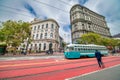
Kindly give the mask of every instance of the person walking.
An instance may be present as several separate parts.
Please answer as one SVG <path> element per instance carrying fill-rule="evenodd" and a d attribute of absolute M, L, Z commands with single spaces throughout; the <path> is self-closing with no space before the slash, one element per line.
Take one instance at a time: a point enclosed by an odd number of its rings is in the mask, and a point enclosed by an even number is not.
<path fill-rule="evenodd" d="M 105 67 L 102 61 L 102 56 L 101 51 L 100 53 L 97 49 L 95 52 L 95 56 L 99 65 L 100 68 L 104 68 Z"/>

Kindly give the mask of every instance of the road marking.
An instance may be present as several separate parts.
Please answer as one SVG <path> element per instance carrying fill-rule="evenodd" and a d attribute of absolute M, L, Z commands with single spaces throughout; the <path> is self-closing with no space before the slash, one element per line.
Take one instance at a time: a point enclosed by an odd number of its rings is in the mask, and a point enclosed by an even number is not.
<path fill-rule="evenodd" d="M 119 66 L 120 66 L 120 64 L 113 66 L 100 70 L 97 70 L 89 73 L 83 74 L 79 76 L 77 76 L 70 78 L 64 79 L 67 80 L 71 80 L 76 78 L 85 76 L 91 74 L 98 72 L 99 72 L 109 69 Z"/>

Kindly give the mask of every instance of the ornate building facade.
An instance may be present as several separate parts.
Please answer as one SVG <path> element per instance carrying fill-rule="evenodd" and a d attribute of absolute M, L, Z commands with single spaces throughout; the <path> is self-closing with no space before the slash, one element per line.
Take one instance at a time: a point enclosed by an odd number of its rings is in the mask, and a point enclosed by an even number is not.
<path fill-rule="evenodd" d="M 111 35 L 108 27 L 105 20 L 105 17 L 99 14 L 92 11 L 85 7 L 78 4 L 76 5 L 75 5 L 71 8 L 70 13 L 71 30 L 72 43 L 76 43 L 77 38 L 78 39 L 84 34 L 91 32 L 99 34 L 105 37 L 111 37 Z"/>
<path fill-rule="evenodd" d="M 32 50 L 39 51 L 44 51 L 49 50 L 50 44 L 52 44 L 52 47 L 53 51 L 58 51 L 60 46 L 59 30 L 59 26 L 57 22 L 56 21 L 52 19 L 42 20 L 38 19 L 34 19 L 34 21 L 31 21 L 31 27 L 30 25 L 31 29 L 31 35 L 32 41 L 30 45 L 29 46 L 29 50 L 31 47 Z"/>

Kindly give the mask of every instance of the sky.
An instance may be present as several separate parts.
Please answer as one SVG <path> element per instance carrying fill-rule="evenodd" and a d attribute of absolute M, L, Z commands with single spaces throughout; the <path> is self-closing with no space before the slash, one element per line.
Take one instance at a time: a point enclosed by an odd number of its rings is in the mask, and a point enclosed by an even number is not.
<path fill-rule="evenodd" d="M 99 14 L 105 16 L 107 24 L 110 29 L 111 35 L 114 35 L 120 33 L 120 4 L 119 6 L 120 0 L 0 0 L 0 23 L 5 21 L 8 20 L 22 20 L 28 22 L 32 21 L 35 18 L 43 19 L 43 20 L 51 18 L 57 21 L 59 25 L 60 26 L 59 31 L 60 36 L 64 39 L 65 42 L 70 43 L 71 41 L 70 18 L 70 10 L 73 5 L 78 4 L 82 5 Z"/>

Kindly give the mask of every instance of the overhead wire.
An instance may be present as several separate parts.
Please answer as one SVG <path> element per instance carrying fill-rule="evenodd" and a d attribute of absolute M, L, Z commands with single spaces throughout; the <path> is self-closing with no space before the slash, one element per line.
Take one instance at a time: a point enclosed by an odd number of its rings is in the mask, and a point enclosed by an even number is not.
<path fill-rule="evenodd" d="M 2 11 L 14 13 L 19 14 L 25 16 L 30 17 L 32 17 L 25 14 L 23 14 L 16 12 L 12 11 L 3 9 L 1 9 Z"/>
<path fill-rule="evenodd" d="M 32 0 L 38 2 L 45 5 L 56 9 L 62 11 L 66 13 L 67 13 L 69 12 L 62 9 L 56 7 L 43 2 L 35 0 Z M 18 10 L 28 13 L 28 11 L 21 9 L 15 8 L 8 6 L 4 5 L 0 5 L 1 6 L 11 9 L 15 10 L 19 11 Z M 15 12 L 13 12 L 24 16 L 32 17 L 24 14 L 23 14 Z M 61 0 L 59 1 L 70 6 L 73 6 L 69 4 L 68 4 L 65 2 Z M 14 11 L 4 10 L 2 11 L 12 12 Z M 65 24 L 67 24 L 61 21 L 59 21 L 59 23 Z M 41 16 L 43 15 L 38 15 L 38 14 L 36 15 Z M 59 20 L 58 18 L 57 20 Z"/>
<path fill-rule="evenodd" d="M 44 5 L 57 9 L 66 13 L 70 12 L 65 10 L 64 10 L 60 8 L 58 8 L 54 6 L 48 4 L 37 0 L 32 0 L 35 1 Z"/>
<path fill-rule="evenodd" d="M 57 0 L 59 1 L 72 7 L 73 5 L 72 4 L 68 4 L 68 3 L 62 0 Z"/>

